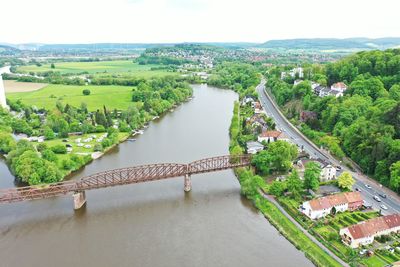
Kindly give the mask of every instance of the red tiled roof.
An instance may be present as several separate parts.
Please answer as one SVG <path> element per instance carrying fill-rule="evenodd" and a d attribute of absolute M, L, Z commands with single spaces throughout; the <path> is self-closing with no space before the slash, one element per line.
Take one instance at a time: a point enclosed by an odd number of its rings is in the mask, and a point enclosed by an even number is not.
<path fill-rule="evenodd" d="M 347 228 L 353 238 L 354 239 L 358 239 L 374 235 L 378 232 L 391 229 L 392 228 L 399 227 L 400 225 L 400 214 L 391 214 L 393 215 L 389 215 L 368 220 L 351 226 Z"/>
<path fill-rule="evenodd" d="M 347 193 L 342 193 L 331 195 L 324 197 L 314 199 L 309 201 L 310 205 L 313 210 L 321 210 L 326 209 L 342 204 L 348 203 L 348 204 L 362 201 L 362 198 L 360 192 L 345 192 Z"/>
<path fill-rule="evenodd" d="M 260 136 L 263 137 L 269 137 L 278 138 L 282 133 L 280 131 L 276 131 L 272 130 L 270 131 L 266 131 L 262 132 Z"/>
<path fill-rule="evenodd" d="M 331 86 L 337 88 L 346 89 L 347 88 L 346 84 L 342 82 L 338 82 L 334 84 Z"/>

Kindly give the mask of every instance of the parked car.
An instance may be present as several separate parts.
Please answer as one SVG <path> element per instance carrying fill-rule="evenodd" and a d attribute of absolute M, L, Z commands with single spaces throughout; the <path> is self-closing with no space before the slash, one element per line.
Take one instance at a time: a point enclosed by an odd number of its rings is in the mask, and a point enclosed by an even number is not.
<path fill-rule="evenodd" d="M 379 193 L 379 197 L 380 196 L 383 198 L 387 198 L 387 195 L 383 193 Z"/>
<path fill-rule="evenodd" d="M 363 249 L 361 250 L 360 250 L 359 254 L 362 255 L 366 254 L 367 253 L 367 249 Z"/>
<path fill-rule="evenodd" d="M 381 199 L 376 195 L 372 198 L 378 202 L 381 202 Z"/>
<path fill-rule="evenodd" d="M 365 187 L 369 189 L 371 189 L 371 186 L 367 184 L 365 184 Z"/>
<path fill-rule="evenodd" d="M 383 204 L 379 206 L 382 208 L 380 209 L 386 210 L 389 208 L 385 205 Z"/>
<path fill-rule="evenodd" d="M 355 191 L 360 192 L 361 192 L 361 189 L 357 187 L 356 186 Z"/>

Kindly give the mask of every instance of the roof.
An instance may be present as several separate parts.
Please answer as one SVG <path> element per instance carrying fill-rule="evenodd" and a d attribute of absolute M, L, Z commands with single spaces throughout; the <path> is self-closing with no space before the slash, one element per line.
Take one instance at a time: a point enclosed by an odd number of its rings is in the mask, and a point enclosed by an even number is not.
<path fill-rule="evenodd" d="M 358 239 L 370 236 L 382 231 L 391 229 L 400 226 L 400 214 L 392 214 L 386 216 L 374 218 L 351 226 L 347 228 L 353 239 Z"/>
<path fill-rule="evenodd" d="M 338 82 L 334 84 L 330 87 L 334 88 L 338 88 L 343 90 L 347 89 L 347 85 L 345 83 L 341 82 Z"/>
<path fill-rule="evenodd" d="M 341 204 L 360 202 L 363 202 L 360 192 L 345 192 L 347 193 L 342 193 L 331 195 L 324 197 L 314 199 L 309 201 L 310 207 L 314 210 L 319 210 L 328 209 Z"/>
<path fill-rule="evenodd" d="M 250 141 L 246 143 L 247 148 L 257 148 L 262 147 L 262 148 L 264 147 L 261 143 L 254 141 Z"/>
<path fill-rule="evenodd" d="M 278 138 L 282 133 L 282 132 L 274 130 L 267 130 L 269 131 L 264 131 L 259 135 L 262 137 L 269 137 Z"/>

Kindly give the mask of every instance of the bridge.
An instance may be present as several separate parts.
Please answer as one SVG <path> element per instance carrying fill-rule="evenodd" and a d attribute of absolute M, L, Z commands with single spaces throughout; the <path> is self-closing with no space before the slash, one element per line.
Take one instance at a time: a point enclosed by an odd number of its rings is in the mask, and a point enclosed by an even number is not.
<path fill-rule="evenodd" d="M 0 203 L 7 203 L 48 198 L 64 195 L 72 192 L 74 201 L 74 209 L 80 209 L 86 202 L 85 191 L 95 189 L 159 180 L 176 177 L 184 177 L 184 191 L 187 192 L 191 190 L 191 175 L 217 171 L 240 167 L 249 166 L 251 159 L 250 155 L 242 155 L 234 156 L 228 155 L 203 159 L 192 162 L 188 164 L 167 163 L 146 165 L 110 170 L 98 173 L 76 180 L 43 185 L 44 186 L 30 186 L 0 190 Z"/>

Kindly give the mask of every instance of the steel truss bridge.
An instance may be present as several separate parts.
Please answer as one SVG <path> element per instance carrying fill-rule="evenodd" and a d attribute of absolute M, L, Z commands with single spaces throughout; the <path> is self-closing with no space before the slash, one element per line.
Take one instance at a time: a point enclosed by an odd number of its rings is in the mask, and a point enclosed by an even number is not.
<path fill-rule="evenodd" d="M 78 209 L 86 203 L 85 191 L 95 189 L 153 181 L 177 177 L 184 177 L 184 191 L 191 191 L 191 175 L 217 171 L 240 167 L 249 166 L 251 161 L 250 155 L 229 156 L 225 156 L 214 157 L 198 160 L 187 164 L 167 163 L 144 165 L 105 171 L 94 174 L 77 180 L 61 182 L 42 186 L 30 186 L 0 190 L 0 203 L 7 203 L 55 197 L 72 193 L 74 197 L 74 208 Z"/>

